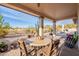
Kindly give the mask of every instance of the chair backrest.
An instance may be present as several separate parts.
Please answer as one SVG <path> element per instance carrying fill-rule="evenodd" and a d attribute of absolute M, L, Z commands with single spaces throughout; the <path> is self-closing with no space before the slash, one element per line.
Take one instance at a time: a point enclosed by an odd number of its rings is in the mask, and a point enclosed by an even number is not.
<path fill-rule="evenodd" d="M 27 49 L 23 39 L 19 39 L 18 42 L 20 49 L 20 55 L 22 56 L 27 55 Z"/>
<path fill-rule="evenodd" d="M 58 46 L 60 42 L 60 40 L 55 40 L 57 41 L 51 41 L 51 45 L 50 54 L 50 57 L 54 51 L 58 49 Z"/>
<path fill-rule="evenodd" d="M 57 49 L 60 42 L 60 40 L 56 40 L 55 42 L 54 40 L 54 45 Z"/>

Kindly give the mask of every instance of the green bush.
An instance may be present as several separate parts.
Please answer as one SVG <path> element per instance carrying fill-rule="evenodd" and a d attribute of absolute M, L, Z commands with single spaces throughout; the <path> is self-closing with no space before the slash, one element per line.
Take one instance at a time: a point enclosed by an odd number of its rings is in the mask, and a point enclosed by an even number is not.
<path fill-rule="evenodd" d="M 75 45 L 78 40 L 78 36 L 77 32 L 74 32 L 73 37 L 73 41 Z"/>
<path fill-rule="evenodd" d="M 8 34 L 9 30 L 5 29 L 0 29 L 0 37 L 3 37 Z"/>
<path fill-rule="evenodd" d="M 1 42 L 0 45 L 0 52 L 4 52 L 8 50 L 8 46 L 9 45 L 5 44 L 5 42 Z"/>
<path fill-rule="evenodd" d="M 7 45 L 3 42 L 0 43 L 0 48 L 3 48 Z"/>

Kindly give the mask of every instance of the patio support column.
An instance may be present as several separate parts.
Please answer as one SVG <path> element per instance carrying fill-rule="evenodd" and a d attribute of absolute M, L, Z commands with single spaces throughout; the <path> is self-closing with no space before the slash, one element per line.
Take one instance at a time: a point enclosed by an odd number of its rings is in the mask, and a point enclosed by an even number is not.
<path fill-rule="evenodd" d="M 53 32 L 56 36 L 56 21 L 53 21 Z"/>
<path fill-rule="evenodd" d="M 44 25 L 43 23 L 44 19 L 43 21 L 44 17 L 39 17 L 39 36 L 43 37 L 43 25 Z"/>
<path fill-rule="evenodd" d="M 64 24 L 62 24 L 62 32 L 64 32 Z"/>
<path fill-rule="evenodd" d="M 77 30 L 78 36 L 79 38 L 79 3 L 78 5 L 77 11 L 78 15 L 77 13 L 78 17 L 77 24 Z M 77 44 L 79 50 L 79 39 L 78 37 L 78 41 Z"/>

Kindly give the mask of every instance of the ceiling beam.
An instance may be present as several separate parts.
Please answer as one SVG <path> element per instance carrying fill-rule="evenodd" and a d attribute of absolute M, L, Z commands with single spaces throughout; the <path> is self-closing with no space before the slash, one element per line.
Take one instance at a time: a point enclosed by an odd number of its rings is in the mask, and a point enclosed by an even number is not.
<path fill-rule="evenodd" d="M 4 7 L 10 8 L 10 9 L 13 9 L 17 11 L 18 11 L 36 16 L 39 16 L 35 14 L 27 11 L 28 10 L 22 9 L 23 7 L 21 6 L 22 8 L 18 7 L 18 6 L 20 6 L 20 4 L 17 4 L 17 5 L 16 4 L 12 4 L 12 3 L 4 3 L 4 4 L 2 3 L 2 4 L 0 4 L 1 6 L 4 6 Z M 17 6 L 17 5 L 19 5 Z"/>
<path fill-rule="evenodd" d="M 71 18 L 77 17 L 77 14 L 69 16 L 63 17 L 59 19 L 56 19 L 46 14 L 41 13 L 40 11 L 36 11 L 32 9 L 27 6 L 24 5 L 20 3 L 5 3 L 3 4 L 4 3 L 0 4 L 1 5 L 12 9 L 26 13 L 30 14 L 34 16 L 42 16 L 48 18 L 53 21 L 58 21 Z M 77 13 L 77 12 L 76 11 L 76 13 Z"/>
<path fill-rule="evenodd" d="M 77 14 L 69 16 L 67 16 L 63 18 L 59 19 L 55 19 L 58 21 L 66 19 L 70 19 L 77 18 Z"/>
<path fill-rule="evenodd" d="M 33 10 L 30 8 L 21 4 L 16 3 L 14 4 L 10 3 L 2 4 L 4 3 L 0 4 L 1 5 L 12 9 L 26 13 L 31 14 L 35 16 L 42 16 L 48 18 L 52 20 L 57 20 L 47 15 L 37 11 Z"/>

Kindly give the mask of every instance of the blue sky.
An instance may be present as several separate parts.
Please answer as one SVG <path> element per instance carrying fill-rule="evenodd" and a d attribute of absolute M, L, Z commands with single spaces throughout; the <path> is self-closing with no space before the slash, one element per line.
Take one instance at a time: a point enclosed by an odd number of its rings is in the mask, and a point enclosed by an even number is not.
<path fill-rule="evenodd" d="M 18 27 L 25 28 L 30 26 L 34 27 L 35 25 L 36 23 L 37 25 L 37 22 L 39 19 L 40 18 L 27 14 L 14 10 L 1 6 L 0 7 L 0 15 L 3 15 L 4 18 L 3 18 L 5 22 L 6 22 L 10 23 L 11 27 Z M 58 21 L 57 23 L 58 25 L 67 24 L 73 23 L 74 22 L 70 19 L 71 20 L 66 19 L 65 21 Z M 47 19 L 45 21 L 44 19 L 44 24 L 47 25 L 53 25 L 52 21 L 51 21 Z"/>

